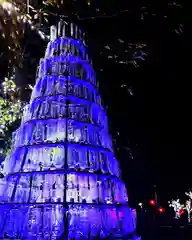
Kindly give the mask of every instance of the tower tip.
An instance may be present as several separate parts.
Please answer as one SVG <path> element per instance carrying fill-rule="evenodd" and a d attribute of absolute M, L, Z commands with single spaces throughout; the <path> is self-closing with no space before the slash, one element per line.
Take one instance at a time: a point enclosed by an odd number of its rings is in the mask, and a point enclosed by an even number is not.
<path fill-rule="evenodd" d="M 83 41 L 85 44 L 85 33 L 78 25 L 73 23 L 73 22 L 70 23 L 63 20 L 60 20 L 57 25 L 52 25 L 50 28 L 50 41 L 53 41 L 60 37 L 71 38 Z"/>

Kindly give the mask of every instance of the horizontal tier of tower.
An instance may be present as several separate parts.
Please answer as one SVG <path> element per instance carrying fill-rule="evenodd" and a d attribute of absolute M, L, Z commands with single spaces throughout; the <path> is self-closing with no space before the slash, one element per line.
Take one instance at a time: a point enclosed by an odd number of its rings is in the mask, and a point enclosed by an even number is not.
<path fill-rule="evenodd" d="M 3 210 L 1 205 L 0 208 L 1 213 L 0 224 L 0 237 L 3 239 L 7 237 L 17 239 L 42 239 L 47 240 L 60 238 L 65 240 L 64 235 L 66 231 L 69 239 L 88 239 L 92 238 L 101 239 L 108 237 L 112 240 L 111 236 L 118 236 L 123 233 L 126 235 L 133 233 L 135 229 L 133 222 L 135 222 L 134 213 L 129 208 L 121 206 L 117 207 L 107 207 L 99 206 L 101 207 L 87 206 L 79 206 L 69 205 L 66 209 L 62 204 L 54 205 L 44 205 L 40 204 L 35 206 L 30 206 L 18 205 L 18 208 L 14 206 L 6 206 Z M 68 216 L 68 225 L 65 224 L 65 218 L 62 216 Z M 6 235 L 2 234 L 6 232 Z"/>
<path fill-rule="evenodd" d="M 47 120 L 37 120 L 39 121 L 33 120 L 29 121 L 23 124 L 15 133 L 13 145 L 14 148 L 29 145 L 48 143 L 56 143 L 63 142 L 66 140 L 71 143 L 78 143 L 82 145 L 86 144 L 101 148 L 112 150 L 111 139 L 106 132 L 105 129 L 101 129 L 97 126 L 92 125 L 90 124 L 80 123 L 73 120 L 57 119 L 51 119 Z"/>
<path fill-rule="evenodd" d="M 114 156 L 112 152 L 105 150 L 101 148 L 95 148 L 91 146 L 75 144 L 68 144 L 65 143 L 61 144 L 47 144 L 28 146 L 20 147 L 14 150 L 10 157 L 6 159 L 4 166 L 4 170 L 6 173 L 29 172 L 37 171 L 60 170 L 68 170 L 77 169 L 81 171 L 99 172 L 104 174 L 108 174 L 119 177 L 120 173 L 118 161 Z"/>
<path fill-rule="evenodd" d="M 107 176 L 104 174 L 97 174 L 73 171 L 74 172 L 68 173 L 61 171 L 34 172 L 32 173 L 22 173 L 10 175 L 3 181 L 0 182 L 0 190 L 3 194 L 0 198 L 0 202 L 11 203 L 19 203 L 28 204 L 32 203 L 36 204 L 41 203 L 56 203 L 97 204 L 105 204 L 109 205 L 114 204 L 126 204 L 128 200 L 126 189 L 122 181 L 115 177 Z M 66 189 L 66 200 L 64 192 Z"/>
<path fill-rule="evenodd" d="M 66 99 L 71 100 L 71 102 L 76 102 L 80 103 L 89 104 L 97 105 L 102 109 L 103 109 L 101 96 L 98 92 L 98 90 L 94 88 L 91 84 L 84 81 L 83 80 L 73 76 L 58 76 L 48 75 L 50 76 L 45 76 L 38 80 L 37 84 L 36 84 L 31 97 L 31 103 L 34 99 L 41 98 L 45 99 L 46 97 L 57 96 L 61 96 Z"/>
<path fill-rule="evenodd" d="M 67 77 L 63 76 L 54 76 L 50 75 L 44 77 L 39 80 L 35 88 L 31 97 L 31 101 L 32 101 L 37 98 L 43 98 L 53 96 L 62 96 L 69 99 L 76 101 L 77 101 L 77 97 L 79 99 L 80 103 L 84 101 L 85 103 L 90 104 L 90 102 L 99 106 L 102 108 L 102 100 L 100 95 L 97 90 L 89 83 L 87 83 L 76 77 L 70 76 Z M 73 100 L 71 96 L 75 97 L 73 98 Z"/>

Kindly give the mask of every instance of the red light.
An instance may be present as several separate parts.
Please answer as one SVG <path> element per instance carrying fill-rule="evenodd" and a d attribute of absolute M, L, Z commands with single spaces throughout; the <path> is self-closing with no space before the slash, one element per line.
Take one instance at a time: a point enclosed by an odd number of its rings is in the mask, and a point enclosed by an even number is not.
<path fill-rule="evenodd" d="M 155 205 L 155 203 L 156 205 L 155 200 L 150 200 L 150 203 L 151 205 Z"/>
<path fill-rule="evenodd" d="M 159 208 L 159 212 L 162 213 L 165 211 L 164 208 Z"/>
<path fill-rule="evenodd" d="M 179 215 L 182 216 L 180 215 L 184 214 L 184 210 L 183 209 L 179 209 Z"/>

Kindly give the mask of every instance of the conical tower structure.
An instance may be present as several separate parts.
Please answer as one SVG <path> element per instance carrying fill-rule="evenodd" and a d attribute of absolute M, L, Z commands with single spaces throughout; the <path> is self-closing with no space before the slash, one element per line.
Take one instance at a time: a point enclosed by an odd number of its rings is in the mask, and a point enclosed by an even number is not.
<path fill-rule="evenodd" d="M 87 53 L 84 41 L 84 33 L 75 25 L 60 21 L 58 25 L 51 27 L 51 39 L 47 46 L 45 56 L 40 62 L 35 86 L 29 103 L 24 110 L 23 117 L 21 125 L 13 135 L 12 150 L 10 157 L 6 159 L 4 166 L 5 177 L 0 181 L 0 239 L 7 239 L 112 239 L 118 237 L 127 237 L 136 230 L 132 212 L 128 205 L 128 198 L 126 188 L 120 177 L 119 167 L 112 148 L 112 140 L 108 133 L 108 122 L 106 113 L 102 105 L 102 100 L 99 92 L 94 70 Z"/>

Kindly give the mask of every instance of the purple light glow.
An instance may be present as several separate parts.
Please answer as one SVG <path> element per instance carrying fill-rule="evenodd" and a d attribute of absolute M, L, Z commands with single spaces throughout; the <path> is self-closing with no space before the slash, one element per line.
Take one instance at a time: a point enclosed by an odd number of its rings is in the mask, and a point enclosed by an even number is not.
<path fill-rule="evenodd" d="M 4 169 L 6 177 L 0 180 L 0 238 L 17 239 L 81 239 L 105 238 L 109 236 L 126 236 L 135 231 L 135 220 L 131 210 L 128 206 L 128 198 L 125 185 L 119 177 L 120 173 L 118 162 L 113 153 L 111 138 L 108 133 L 108 119 L 103 107 L 101 96 L 98 91 L 95 73 L 87 54 L 85 44 L 81 41 L 73 39 L 72 36 L 80 34 L 82 39 L 82 32 L 74 25 L 66 25 L 60 22 L 58 29 L 51 27 L 52 35 L 58 30 L 63 34 L 58 34 L 59 38 L 50 42 L 47 47 L 44 59 L 41 59 L 36 82 L 31 98 L 30 104 L 24 109 L 21 125 L 13 135 L 12 144 L 12 154 L 5 160 Z M 66 32 L 69 26 L 72 32 Z"/>

